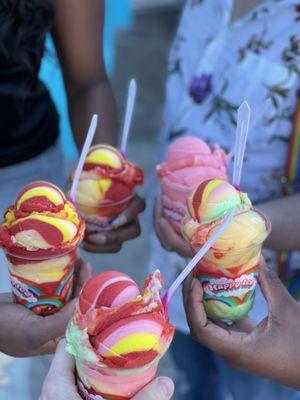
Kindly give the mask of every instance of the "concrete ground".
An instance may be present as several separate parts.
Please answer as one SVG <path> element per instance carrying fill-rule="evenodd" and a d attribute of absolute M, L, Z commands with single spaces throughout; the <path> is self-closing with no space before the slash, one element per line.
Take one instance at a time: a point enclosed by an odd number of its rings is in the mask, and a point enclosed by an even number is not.
<path fill-rule="evenodd" d="M 164 88 L 165 64 L 168 49 L 178 18 L 178 10 L 174 9 L 170 11 L 165 11 L 157 13 L 140 14 L 135 20 L 132 30 L 119 32 L 117 39 L 117 52 L 116 69 L 113 79 L 113 85 L 118 105 L 121 122 L 123 114 L 128 82 L 131 77 L 136 77 L 138 84 L 138 96 L 128 151 L 129 159 L 141 166 L 145 170 L 146 185 L 139 191 L 147 201 L 151 193 L 151 178 L 154 172 L 155 158 L 157 151 L 156 140 L 160 130 Z M 37 400 L 42 381 L 47 371 L 50 362 L 49 358 L 44 357 L 34 361 L 27 359 L 8 359 L 0 355 L 0 400 Z M 84 252 L 83 257 L 92 262 L 95 271 L 113 268 L 121 270 L 127 273 L 140 283 L 146 277 L 149 258 L 149 246 L 151 231 L 150 214 L 152 210 L 148 209 L 141 218 L 142 234 L 139 238 L 125 244 L 119 254 L 99 256 L 92 255 Z M 169 354 L 160 363 L 160 371 L 165 375 L 174 376 L 175 370 Z M 0 281 L 0 290 L 4 290 L 9 285 L 5 277 Z M 5 262 L 1 258 L 0 262 Z"/>

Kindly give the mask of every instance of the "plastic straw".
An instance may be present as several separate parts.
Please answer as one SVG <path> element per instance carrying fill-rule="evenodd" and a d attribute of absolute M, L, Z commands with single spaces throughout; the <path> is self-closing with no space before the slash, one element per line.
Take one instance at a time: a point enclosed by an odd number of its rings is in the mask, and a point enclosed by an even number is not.
<path fill-rule="evenodd" d="M 87 135 L 79 160 L 76 170 L 73 182 L 71 187 L 70 194 L 70 199 L 75 205 L 75 197 L 80 177 L 84 164 L 87 154 L 90 148 L 97 128 L 98 122 L 98 115 L 93 115 Z"/>
<path fill-rule="evenodd" d="M 163 299 L 163 303 L 167 311 L 168 308 L 168 304 L 172 296 L 179 287 L 190 273 L 195 267 L 201 259 L 208 251 L 213 245 L 219 237 L 229 225 L 233 219 L 235 215 L 236 209 L 234 209 L 231 213 L 227 215 L 224 221 L 210 238 L 201 248 L 198 252 L 187 265 L 185 268 L 176 279 L 167 291 Z"/>
<path fill-rule="evenodd" d="M 131 79 L 128 90 L 127 103 L 125 117 L 123 130 L 120 149 L 121 153 L 125 158 L 126 156 L 126 152 L 129 135 L 132 118 L 135 102 L 137 89 L 137 85 L 135 79 Z"/>
<path fill-rule="evenodd" d="M 246 144 L 248 135 L 251 111 L 248 104 L 245 100 L 241 105 L 238 110 L 237 126 L 235 146 L 235 152 L 233 172 L 233 176 L 232 183 L 235 187 L 239 188 L 240 183 L 244 157 Z"/>

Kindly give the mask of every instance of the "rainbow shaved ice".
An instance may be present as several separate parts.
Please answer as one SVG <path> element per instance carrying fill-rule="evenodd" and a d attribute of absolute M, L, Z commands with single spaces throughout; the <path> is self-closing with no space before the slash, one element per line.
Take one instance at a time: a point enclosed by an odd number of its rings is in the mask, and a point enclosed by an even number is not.
<path fill-rule="evenodd" d="M 141 292 L 133 280 L 129 276 L 117 271 L 106 271 L 90 279 L 85 285 L 80 295 L 76 311 L 66 333 L 67 345 L 67 351 L 75 356 L 78 381 L 78 389 L 83 399 L 93 399 L 100 395 L 106 398 L 124 400 L 132 398 L 137 392 L 154 378 L 160 358 L 165 354 L 172 340 L 175 328 L 170 324 L 169 317 L 165 312 L 160 295 L 162 287 L 162 278 L 158 271 L 151 274 L 145 282 Z"/>
<path fill-rule="evenodd" d="M 188 198 L 195 186 L 204 180 L 212 178 L 216 178 L 228 180 L 227 171 L 227 157 L 224 151 L 216 145 L 211 148 L 202 140 L 193 136 L 185 136 L 174 141 L 169 147 L 167 153 L 165 162 L 157 166 L 157 175 L 159 179 L 162 191 L 162 198 L 164 214 L 177 233 L 181 234 L 181 223 L 183 218 L 186 213 L 186 203 Z"/>
<path fill-rule="evenodd" d="M 215 179 L 202 182 L 195 188 L 188 201 L 188 215 L 183 222 L 183 233 L 189 242 L 194 252 L 198 251 L 213 234 L 223 221 L 227 214 L 236 209 L 236 214 L 231 223 L 219 237 L 215 243 L 198 264 L 195 270 L 195 276 L 201 281 L 204 292 L 204 303 L 207 314 L 212 319 L 235 320 L 241 319 L 247 315 L 253 304 L 255 292 L 259 275 L 259 265 L 262 244 L 270 232 L 270 224 L 267 218 L 259 211 L 253 208 L 250 200 L 246 194 L 239 191 L 226 181 Z"/>
<path fill-rule="evenodd" d="M 45 315 L 51 314 L 57 311 L 70 299 L 72 292 L 74 265 L 76 258 L 76 251 L 83 238 L 85 226 L 84 222 L 78 215 L 74 207 L 66 198 L 62 191 L 53 184 L 45 182 L 35 182 L 25 187 L 18 195 L 14 204 L 7 209 L 4 215 L 4 222 L 1 227 L 1 233 L 0 240 L 7 257 L 12 288 L 17 301 L 38 314 Z"/>
<path fill-rule="evenodd" d="M 127 208 L 134 194 L 135 186 L 143 184 L 144 177 L 142 169 L 126 160 L 118 150 L 111 146 L 107 145 L 97 145 L 90 148 L 87 155 L 79 183 L 76 195 L 76 203 L 80 213 L 87 223 L 86 234 L 86 238 L 87 242 L 89 235 L 104 230 L 111 229 L 111 225 L 115 218 Z"/>

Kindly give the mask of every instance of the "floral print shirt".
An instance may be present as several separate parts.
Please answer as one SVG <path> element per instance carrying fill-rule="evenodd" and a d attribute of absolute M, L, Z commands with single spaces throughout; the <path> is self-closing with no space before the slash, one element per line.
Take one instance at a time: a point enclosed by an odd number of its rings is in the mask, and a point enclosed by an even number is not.
<path fill-rule="evenodd" d="M 196 135 L 211 144 L 217 143 L 229 152 L 233 148 L 235 137 L 237 107 L 246 99 L 252 108 L 252 117 L 243 170 L 241 186 L 243 191 L 247 191 L 254 202 L 261 202 L 282 196 L 281 180 L 286 165 L 289 140 L 292 128 L 292 117 L 295 107 L 300 78 L 300 2 L 291 0 L 264 0 L 244 17 L 232 23 L 231 18 L 234 0 L 187 0 L 171 50 L 168 63 L 168 73 L 162 142 L 162 146 L 165 150 L 170 141 L 182 135 Z M 153 244 L 150 265 L 161 268 L 167 286 L 174 280 L 186 263 L 179 255 L 162 250 L 157 238 L 153 236 Z M 172 320 L 180 331 L 188 332 L 182 305 L 181 294 L 179 290 L 170 306 Z M 252 316 L 258 320 L 265 316 L 266 308 L 262 295 L 257 292 L 255 305 Z M 268 252 L 267 257 L 270 262 L 276 263 L 276 254 Z"/>
<path fill-rule="evenodd" d="M 177 33 L 169 56 L 166 105 L 164 119 L 164 138 L 165 142 L 186 134 L 197 135 L 210 144 L 217 143 L 227 151 L 231 151 L 235 138 L 237 107 L 246 99 L 252 108 L 252 118 L 242 178 L 242 189 L 247 192 L 255 203 L 282 196 L 281 182 L 287 159 L 288 144 L 292 126 L 291 122 L 295 106 L 300 77 L 300 3 L 292 0 L 274 0 L 264 1 L 243 18 L 231 23 L 233 0 L 187 0 Z"/>

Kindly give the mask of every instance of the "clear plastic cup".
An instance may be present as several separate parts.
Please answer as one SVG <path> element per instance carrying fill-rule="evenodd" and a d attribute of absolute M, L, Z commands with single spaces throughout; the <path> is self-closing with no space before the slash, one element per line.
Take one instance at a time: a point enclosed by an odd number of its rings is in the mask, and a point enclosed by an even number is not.
<path fill-rule="evenodd" d="M 216 247 L 219 242 L 226 248 L 226 243 L 221 240 L 222 234 L 219 238 L 216 245 L 212 246 L 199 262 L 195 270 L 195 277 L 199 279 L 202 284 L 203 290 L 203 301 L 205 309 L 209 318 L 215 320 L 228 320 L 232 321 L 244 318 L 250 310 L 253 304 L 259 273 L 259 268 L 262 246 L 264 241 L 270 233 L 271 227 L 269 222 L 263 214 L 254 209 L 264 218 L 266 225 L 266 232 L 263 240 L 246 247 L 228 249 Z M 201 246 L 192 246 L 194 253 L 198 252 Z"/>
<path fill-rule="evenodd" d="M 103 231 L 108 231 L 113 229 L 112 224 L 115 219 L 124 211 L 127 209 L 134 195 L 134 194 L 120 201 L 110 203 L 97 206 L 88 205 L 80 203 L 76 203 L 81 217 L 86 221 L 86 228 L 84 240 L 88 242 L 89 236 L 90 235 Z"/>
<path fill-rule="evenodd" d="M 73 248 L 58 255 L 52 254 L 48 256 L 44 254 L 36 255 L 35 252 L 27 252 L 17 254 L 10 250 L 5 249 L 6 256 L 8 261 L 9 273 L 12 289 L 16 302 L 23 305 L 37 314 L 44 316 L 56 313 L 69 301 L 72 296 L 74 275 L 74 267 L 77 248 Z"/>
<path fill-rule="evenodd" d="M 248 313 L 252 307 L 259 274 L 259 264 L 261 253 L 262 243 L 242 249 L 223 251 L 213 248 L 210 249 L 196 267 L 195 275 L 202 284 L 204 304 L 205 309 L 209 318 L 215 320 L 238 320 L 244 318 Z M 198 248 L 194 248 L 195 253 Z"/>
<path fill-rule="evenodd" d="M 88 365 L 84 365 L 76 362 L 77 378 L 77 384 L 78 392 L 83 399 L 88 400 L 98 400 L 98 398 L 120 400 L 129 400 L 146 385 L 152 381 L 155 377 L 158 365 L 158 361 L 155 362 L 148 366 L 133 370 L 117 370 L 100 367 L 96 369 L 92 368 Z"/>

